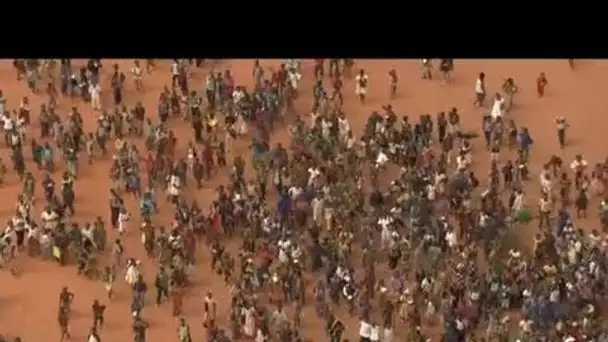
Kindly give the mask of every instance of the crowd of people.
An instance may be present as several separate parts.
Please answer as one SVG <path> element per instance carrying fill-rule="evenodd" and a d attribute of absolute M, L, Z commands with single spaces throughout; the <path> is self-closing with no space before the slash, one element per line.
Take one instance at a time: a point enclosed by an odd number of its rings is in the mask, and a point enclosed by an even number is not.
<path fill-rule="evenodd" d="M 480 71 L 475 87 L 475 105 L 488 111 L 478 132 L 464 131 L 458 107 L 419 117 L 397 116 L 398 108 L 384 105 L 367 118 L 363 132 L 354 132 L 343 100 L 354 95 L 364 104 L 370 87 L 368 74 L 349 59 L 314 60 L 314 74 L 305 74 L 300 59 L 285 60 L 277 70 L 266 70 L 258 60 L 253 65 L 253 89 L 238 84 L 229 71 L 208 73 L 202 93 L 190 84 L 189 69 L 205 65 L 205 60 L 175 60 L 171 67 L 172 83 L 159 95 L 158 108 L 145 108 L 141 103 L 130 109 L 122 104 L 124 84 L 132 78 L 138 91 L 145 88 L 144 72 L 155 70 L 154 61 L 147 61 L 145 71 L 137 60 L 129 73 L 92 59 L 76 73 L 69 61 L 15 61 L 18 77 L 25 75 L 29 88 L 36 92 L 41 78 L 47 81 L 47 102 L 38 115 L 40 134 L 30 132 L 31 110 L 25 97 L 18 110 L 10 110 L 0 92 L 0 108 L 6 145 L 11 149 L 13 168 L 24 183 L 17 208 L 3 237 L 2 260 L 7 263 L 22 249 L 30 256 L 77 264 L 78 273 L 103 282 L 110 301 L 119 271 L 133 290 L 131 309 L 134 341 L 146 341 L 145 306 L 148 287 L 136 259 L 129 257 L 121 238 L 108 242 L 106 227 L 111 227 L 121 235 L 139 225 L 145 253 L 159 261 L 154 283 L 156 305 L 170 301 L 173 315 L 179 318 L 178 338 L 184 342 L 192 341 L 188 319 L 182 316 L 183 293 L 190 283 L 191 265 L 210 268 L 231 290 L 229 322 L 218 320 L 215 296 L 210 290 L 204 297 L 204 325 L 208 341 L 230 341 L 245 337 L 257 341 L 304 341 L 302 309 L 312 303 L 330 342 L 338 342 L 357 333 L 362 342 L 441 339 L 451 342 L 473 339 L 535 341 L 607 341 L 608 337 L 601 314 L 606 283 L 608 200 L 601 201 L 598 229 L 588 232 L 576 226 L 576 217 L 586 215 L 590 196 L 603 196 L 608 161 L 590 166 L 581 154 L 570 162 L 555 155 L 539 170 L 530 170 L 529 160 L 535 141 L 526 127 L 519 127 L 514 117 L 519 89 L 514 79 L 508 77 L 488 104 L 484 73 Z M 92 165 L 105 156 L 112 157 L 109 225 L 101 216 L 94 222 L 78 222 L 75 196 L 80 156 Z M 97 130 L 85 131 L 82 116 L 75 107 L 66 119 L 54 113 L 59 96 L 79 96 L 99 113 Z M 539 226 L 532 251 L 505 247 L 504 240 L 516 227 L 533 221 Z M 217 197 L 209 207 L 199 205 L 189 188 L 201 188 L 221 170 L 230 169 L 230 182 L 217 188 Z M 448 84 L 457 62 L 446 60 L 422 60 L 422 78 L 432 81 L 439 69 L 441 81 Z M 311 77 L 314 85 L 311 112 L 298 112 L 300 80 Z M 104 108 L 99 97 L 100 69 L 111 67 L 112 106 Z M 59 319 L 63 339 L 68 337 L 69 304 L 74 296 L 65 288 L 60 296 Z M 24 146 L 31 145 L 31 156 L 43 176 L 41 183 L 44 199 L 37 199 L 35 175 L 25 166 Z M 99 341 L 105 306 L 95 301 L 89 342 Z M 192 138 L 179 137 L 165 123 L 179 118 L 192 124 Z M 241 136 L 252 137 L 251 160 L 233 152 L 232 143 Z M 271 144 L 272 131 L 289 121 L 290 145 Z M 160 199 L 170 202 L 174 211 L 172 222 L 155 223 Z M 387 98 L 397 97 L 399 69 L 388 72 Z M 477 175 L 471 168 L 486 152 L 490 158 L 488 177 Z M 568 123 L 562 117 L 555 119 L 560 147 L 566 148 Z M 537 205 L 528 200 L 527 184 L 539 181 L 541 192 Z M 122 196 L 138 197 L 139 215 L 132 218 Z M 62 159 L 66 166 L 59 192 L 51 176 Z M 198 247 L 208 248 L 212 256 L 208 267 L 196 259 Z M 537 79 L 537 96 L 542 97 L 548 81 L 542 72 Z M 96 256 L 110 249 L 112 263 L 99 266 Z M 474 139 L 484 139 L 487 152 L 474 149 Z M 178 139 L 187 143 L 186 154 L 177 148 Z M 346 91 L 345 84 L 355 82 L 355 95 Z M 30 214 L 33 208 L 43 208 L 39 217 Z M 515 151 L 512 161 L 501 151 Z M 238 251 L 227 242 L 239 240 Z M 0 162 L 2 176 L 10 169 Z M 360 326 L 347 325 L 355 316 Z"/>

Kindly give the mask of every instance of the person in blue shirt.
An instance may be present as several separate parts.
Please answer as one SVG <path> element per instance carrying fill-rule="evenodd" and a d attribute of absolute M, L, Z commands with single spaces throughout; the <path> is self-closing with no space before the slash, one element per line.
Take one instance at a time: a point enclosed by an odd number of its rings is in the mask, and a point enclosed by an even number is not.
<path fill-rule="evenodd" d="M 281 221 L 283 222 L 287 221 L 287 219 L 291 210 L 291 198 L 288 193 L 284 188 L 281 195 L 277 201 L 277 211 L 279 215 Z"/>

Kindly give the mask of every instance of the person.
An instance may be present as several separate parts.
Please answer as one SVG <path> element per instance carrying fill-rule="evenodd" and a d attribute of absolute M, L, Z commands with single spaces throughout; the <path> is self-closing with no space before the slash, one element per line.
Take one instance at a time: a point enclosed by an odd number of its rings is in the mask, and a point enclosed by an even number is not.
<path fill-rule="evenodd" d="M 205 313 L 204 326 L 215 326 L 215 320 L 217 308 L 217 305 L 211 291 L 208 291 L 207 294 L 204 299 L 204 311 Z"/>
<path fill-rule="evenodd" d="M 61 335 L 60 336 L 60 341 L 64 341 L 66 339 L 70 339 L 69 326 L 69 312 L 67 307 L 61 306 L 60 305 L 58 316 L 58 322 L 60 330 Z"/>
<path fill-rule="evenodd" d="M 162 265 L 159 269 L 155 279 L 156 297 L 156 305 L 159 306 L 161 305 L 163 299 L 169 299 L 169 277 L 165 270 L 165 269 Z"/>
<path fill-rule="evenodd" d="M 361 320 L 359 324 L 360 324 L 359 333 L 360 338 L 360 342 L 371 342 L 371 338 L 372 328 L 371 324 L 365 320 Z"/>
<path fill-rule="evenodd" d="M 96 111 L 100 111 L 102 107 L 101 104 L 101 85 L 98 83 L 91 83 L 88 90 L 90 95 L 92 108 Z"/>
<path fill-rule="evenodd" d="M 425 58 L 421 60 L 422 74 L 422 79 L 426 79 L 431 80 L 432 78 L 432 60 L 427 58 Z"/>
<path fill-rule="evenodd" d="M 71 304 L 74 298 L 74 294 L 68 290 L 68 288 L 64 286 L 61 291 L 59 295 L 59 304 L 60 308 L 65 308 L 68 313 L 70 312 Z"/>
<path fill-rule="evenodd" d="M 135 60 L 133 63 L 133 68 L 132 66 L 131 72 L 135 86 L 136 90 L 140 92 L 143 91 L 143 80 L 142 82 L 143 75 L 143 71 L 140 65 L 140 64 L 139 60 Z"/>
<path fill-rule="evenodd" d="M 192 342 L 192 338 L 190 332 L 190 328 L 188 324 L 186 323 L 185 318 L 181 317 L 179 320 L 178 336 L 180 342 Z"/>
<path fill-rule="evenodd" d="M 389 91 L 390 97 L 393 101 L 396 97 L 397 89 L 398 78 L 397 74 L 396 69 L 392 68 L 388 73 L 389 77 Z"/>
<path fill-rule="evenodd" d="M 440 62 L 440 66 L 439 68 L 442 73 L 442 84 L 445 84 L 450 83 L 451 79 L 451 72 L 453 71 L 454 63 L 453 59 L 441 59 Z"/>
<path fill-rule="evenodd" d="M 102 328 L 104 324 L 104 315 L 106 307 L 105 305 L 100 304 L 98 300 L 96 299 L 95 299 L 92 304 L 93 323 L 92 328 L 96 332 L 98 328 Z"/>
<path fill-rule="evenodd" d="M 355 79 L 356 79 L 356 87 L 355 92 L 359 98 L 361 103 L 364 104 L 366 99 L 368 87 L 369 78 L 364 69 L 360 69 Z"/>
<path fill-rule="evenodd" d="M 537 78 L 536 82 L 537 92 L 538 97 L 540 98 L 544 97 L 545 93 L 545 89 L 548 84 L 548 81 L 545 73 L 541 72 Z"/>
<path fill-rule="evenodd" d="M 101 339 L 97 330 L 95 327 L 91 327 L 87 340 L 87 342 L 101 342 Z"/>
<path fill-rule="evenodd" d="M 558 141 L 559 145 L 561 149 L 564 149 L 566 144 L 566 131 L 569 127 L 569 125 L 566 120 L 563 116 L 560 116 L 556 118 L 556 125 Z"/>
<path fill-rule="evenodd" d="M 175 317 L 180 316 L 182 313 L 183 297 L 183 290 L 178 286 L 172 286 L 171 289 L 172 311 L 172 315 Z"/>
<path fill-rule="evenodd" d="M 104 283 L 104 290 L 106 291 L 108 299 L 112 299 L 113 293 L 113 286 L 115 279 L 115 272 L 113 268 L 109 266 L 106 266 L 103 272 L 102 279 Z"/>
<path fill-rule="evenodd" d="M 131 215 L 129 214 L 124 206 L 122 206 L 119 212 L 118 221 L 118 231 L 120 235 L 123 235 L 127 233 L 127 225 Z"/>
<path fill-rule="evenodd" d="M 501 94 L 496 92 L 491 109 L 491 115 L 494 121 L 498 119 L 503 117 L 505 106 L 505 101 Z"/>
<path fill-rule="evenodd" d="M 477 107 L 483 107 L 485 102 L 486 93 L 486 89 L 485 80 L 486 76 L 484 72 L 480 72 L 476 81 L 475 88 L 475 98 L 474 105 Z"/>

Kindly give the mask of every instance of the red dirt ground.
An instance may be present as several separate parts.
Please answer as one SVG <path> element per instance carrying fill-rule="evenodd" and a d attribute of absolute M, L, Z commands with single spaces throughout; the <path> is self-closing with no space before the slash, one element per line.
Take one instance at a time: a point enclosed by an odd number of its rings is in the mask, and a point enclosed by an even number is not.
<path fill-rule="evenodd" d="M 480 130 L 482 112 L 473 107 L 475 78 L 479 72 L 486 72 L 489 96 L 499 90 L 505 77 L 513 77 L 520 90 L 516 107 L 508 117 L 529 128 L 535 141 L 531 155 L 533 176 L 528 189 L 528 205 L 536 206 L 538 170 L 552 154 L 560 154 L 553 123 L 556 116 L 565 116 L 570 124 L 568 147 L 563 153 L 565 161 L 569 162 L 575 154 L 584 154 L 588 162 L 593 163 L 607 157 L 601 146 L 608 138 L 605 133 L 608 105 L 608 98 L 600 89 L 608 74 L 608 62 L 588 60 L 580 61 L 575 71 L 570 70 L 565 60 L 456 60 L 453 84 L 443 86 L 437 81 L 420 80 L 419 60 L 357 60 L 355 69 L 364 68 L 370 77 L 369 99 L 365 105 L 360 104 L 354 95 L 354 80 L 345 81 L 345 109 L 355 132 L 360 132 L 368 114 L 390 102 L 398 115 L 408 115 L 413 119 L 424 113 L 434 114 L 452 107 L 460 108 L 465 129 Z M 101 332 L 102 339 L 112 341 L 131 339 L 130 314 L 130 289 L 118 277 L 117 296 L 110 303 L 106 300 L 102 285 L 77 276 L 74 267 L 61 268 L 55 264 L 32 260 L 20 255 L 14 262 L 21 271 L 19 278 L 0 270 L 0 323 L 0 333 L 11 336 L 22 336 L 25 341 L 39 341 L 60 336 L 56 323 L 58 292 L 62 286 L 68 286 L 75 295 L 71 325 L 72 341 L 83 340 L 86 336 L 92 320 L 90 306 L 95 297 L 108 304 L 106 325 Z M 184 315 L 190 324 L 194 340 L 203 339 L 202 314 L 202 300 L 206 290 L 212 290 L 219 301 L 220 322 L 228 312 L 228 288 L 207 269 L 208 251 L 199 248 L 199 264 L 194 272 L 194 288 L 188 292 Z M 99 215 L 107 220 L 108 178 L 108 161 L 98 161 L 94 166 L 82 165 L 79 179 L 76 184 L 77 222 L 87 222 Z M 157 70 L 144 78 L 145 92 L 140 95 L 129 82 L 125 96 L 126 104 L 130 106 L 139 100 L 147 106 L 149 115 L 156 115 L 156 101 L 163 86 L 170 83 L 169 62 L 158 62 Z M 34 114 L 46 97 L 30 94 L 24 82 L 17 82 L 10 61 L 2 61 L 0 65 L 0 86 L 8 100 L 8 108 L 17 108 L 22 97 L 29 95 Z M 166 305 L 159 308 L 148 306 L 143 315 L 152 324 L 147 335 L 151 342 L 176 339 L 177 320 L 170 315 L 170 310 Z M 138 221 L 131 222 L 131 233 L 126 239 L 126 255 L 141 258 L 146 277 L 150 285 L 156 269 L 145 257 L 137 235 Z M 9 174 L 0 201 L 0 209 L 5 219 L 9 220 L 20 186 L 16 175 Z M 251 85 L 252 60 L 226 60 L 217 65 L 218 69 L 230 68 L 238 83 Z M 298 112 L 307 116 L 311 102 L 313 61 L 305 61 Z M 199 192 L 189 194 L 205 206 L 213 199 L 215 186 L 226 182 L 227 176 L 225 172 L 217 176 Z M 64 114 L 75 104 L 84 115 L 87 129 L 91 130 L 95 124 L 95 116 L 86 103 L 61 99 L 59 112 Z M 303 334 L 309 338 L 324 336 L 322 325 L 310 309 L 305 311 Z M 479 141 L 475 145 L 475 169 L 482 180 L 486 176 L 488 159 Z M 388 97 L 388 71 L 391 67 L 397 69 L 400 81 L 398 99 L 391 102 Z M 546 98 L 538 99 L 535 92 L 535 80 L 540 71 L 547 73 L 549 84 Z M 177 131 L 180 147 L 184 148 L 192 134 L 186 123 L 173 122 L 171 127 Z M 537 228 L 531 224 L 515 233 L 527 244 Z M 206 69 L 197 69 L 191 87 L 202 90 Z M 355 338 L 359 327 L 354 321 L 344 318 L 348 323 L 347 336 Z M 161 212 L 157 221 L 168 222 L 169 208 L 161 199 Z M 241 139 L 234 148 L 235 153 L 246 154 L 248 141 Z M 272 136 L 274 141 L 287 142 L 287 133 L 283 129 Z M 108 65 L 113 61 L 107 61 L 102 85 L 107 89 L 109 81 Z M 126 72 L 131 66 L 131 60 L 120 60 L 121 69 Z M 136 201 L 127 200 L 131 212 L 137 214 Z M 263 61 L 265 67 L 277 67 L 279 61 Z M 5 161 L 9 161 L 9 151 L 5 147 L 0 152 Z M 592 219 L 584 224 L 585 228 L 596 227 L 596 222 Z"/>

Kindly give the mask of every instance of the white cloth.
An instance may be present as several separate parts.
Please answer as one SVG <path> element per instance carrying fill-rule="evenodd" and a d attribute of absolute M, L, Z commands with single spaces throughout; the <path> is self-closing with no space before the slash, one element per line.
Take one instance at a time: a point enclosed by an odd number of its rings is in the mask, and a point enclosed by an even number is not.
<path fill-rule="evenodd" d="M 135 265 L 130 265 L 127 270 L 125 276 L 125 282 L 130 285 L 133 285 L 137 280 L 140 274 L 140 273 L 138 269 Z"/>
<path fill-rule="evenodd" d="M 494 99 L 491 110 L 491 117 L 495 119 L 503 116 L 504 101 L 504 97 L 500 99 Z"/>
<path fill-rule="evenodd" d="M 372 325 L 365 321 L 360 321 L 360 325 L 359 336 L 363 338 L 368 338 L 368 340 L 371 336 L 372 330 Z"/>

